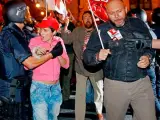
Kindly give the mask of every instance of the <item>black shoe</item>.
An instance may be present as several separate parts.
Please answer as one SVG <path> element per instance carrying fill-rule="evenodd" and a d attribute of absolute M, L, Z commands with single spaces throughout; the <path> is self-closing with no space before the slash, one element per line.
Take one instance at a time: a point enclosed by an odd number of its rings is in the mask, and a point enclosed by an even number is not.
<path fill-rule="evenodd" d="M 62 102 L 61 108 L 68 108 L 70 106 L 69 102 L 71 101 L 68 100 L 66 100 Z"/>
<path fill-rule="evenodd" d="M 93 112 L 94 111 L 95 112 L 96 111 L 95 104 L 93 103 L 87 103 L 86 106 L 86 111 L 90 111 Z"/>

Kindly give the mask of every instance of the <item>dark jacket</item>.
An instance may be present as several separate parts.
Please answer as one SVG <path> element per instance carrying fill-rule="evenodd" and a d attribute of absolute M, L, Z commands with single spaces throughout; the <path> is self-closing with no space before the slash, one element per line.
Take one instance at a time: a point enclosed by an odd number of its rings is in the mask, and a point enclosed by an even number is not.
<path fill-rule="evenodd" d="M 156 34 L 158 40 L 159 38 L 160 40 L 160 25 L 158 24 L 154 24 L 150 27 L 152 28 L 154 33 Z M 155 56 L 157 64 L 160 66 L 160 50 L 158 48 L 156 51 L 156 58 Z"/>
<path fill-rule="evenodd" d="M 153 31 L 156 35 L 159 40 L 160 38 L 160 25 L 159 24 L 155 24 L 150 27 L 154 30 Z"/>
<path fill-rule="evenodd" d="M 144 77 L 148 74 L 147 73 L 146 69 L 142 69 L 137 66 L 137 62 L 138 63 L 141 56 L 146 55 L 152 56 L 155 52 L 149 49 L 150 48 L 143 49 L 139 49 L 139 45 L 138 47 L 135 41 L 138 39 L 139 40 L 152 40 L 149 32 L 148 29 L 144 23 L 140 20 L 136 18 L 127 18 L 124 26 L 122 27 L 116 27 L 110 22 L 105 23 L 100 26 L 99 27 L 101 34 L 101 36 L 105 49 L 110 49 L 111 51 L 111 56 L 110 54 L 104 62 L 103 60 L 103 65 L 104 75 L 105 77 L 110 79 L 115 80 L 127 82 L 132 82 Z M 84 60 L 86 64 L 90 65 L 94 65 L 100 63 L 100 62 L 96 60 L 96 55 L 100 50 L 102 48 L 96 31 L 94 31 L 91 36 L 89 41 L 87 45 L 87 48 L 84 53 Z M 114 28 L 115 30 L 119 30 L 123 37 L 123 38 L 118 41 L 113 41 L 109 35 L 108 35 L 107 31 Z"/>
<path fill-rule="evenodd" d="M 24 67 L 22 63 L 23 61 L 31 55 L 30 51 L 28 47 L 28 41 L 26 36 L 24 32 L 20 30 L 21 29 L 14 24 L 15 23 L 10 23 L 10 24 L 4 27 L 0 35 L 0 70 L 0 78 L 2 79 L 9 80 L 7 81 L 14 79 L 12 78 L 16 78 L 20 76 L 25 76 L 25 72 Z"/>

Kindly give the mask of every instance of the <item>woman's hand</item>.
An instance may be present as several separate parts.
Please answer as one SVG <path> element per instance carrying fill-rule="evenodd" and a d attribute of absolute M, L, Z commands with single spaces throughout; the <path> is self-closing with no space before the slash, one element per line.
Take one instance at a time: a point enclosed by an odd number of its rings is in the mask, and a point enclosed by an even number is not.
<path fill-rule="evenodd" d="M 38 47 L 35 52 L 36 55 L 39 56 L 45 55 L 48 51 L 47 49 L 40 47 Z"/>

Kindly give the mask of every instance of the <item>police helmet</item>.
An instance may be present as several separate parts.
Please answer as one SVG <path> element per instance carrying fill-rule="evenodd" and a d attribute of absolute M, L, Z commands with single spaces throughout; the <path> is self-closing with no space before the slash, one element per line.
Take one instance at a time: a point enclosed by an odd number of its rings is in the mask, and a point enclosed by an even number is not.
<path fill-rule="evenodd" d="M 152 22 L 153 20 L 156 24 L 160 24 L 160 7 L 157 7 L 159 8 L 155 8 L 153 11 L 152 16 Z"/>
<path fill-rule="evenodd" d="M 127 15 L 131 17 L 136 17 L 140 19 L 145 22 L 147 22 L 147 15 L 145 11 L 145 10 L 138 8 L 134 8 L 136 9 L 131 9 L 128 13 Z"/>
<path fill-rule="evenodd" d="M 26 7 L 27 7 L 25 3 L 21 1 L 13 1 L 15 0 L 7 2 L 4 6 L 4 19 L 10 22 L 19 23 L 23 23 L 25 19 Z"/>

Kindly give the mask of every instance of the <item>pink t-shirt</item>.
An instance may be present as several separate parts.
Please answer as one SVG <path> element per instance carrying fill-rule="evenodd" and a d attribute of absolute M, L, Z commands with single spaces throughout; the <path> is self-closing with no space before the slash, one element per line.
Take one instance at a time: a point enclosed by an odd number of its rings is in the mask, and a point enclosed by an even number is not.
<path fill-rule="evenodd" d="M 38 67 L 34 69 L 33 70 L 33 74 L 32 79 L 38 81 L 54 81 L 59 80 L 60 72 L 60 67 L 61 69 L 60 63 L 58 59 L 58 57 L 57 57 L 53 59 L 51 59 Z M 43 41 L 42 41 L 41 37 L 36 37 L 31 39 L 29 45 L 29 49 L 30 47 L 31 51 L 36 47 L 42 47 L 50 51 L 51 51 L 54 46 L 55 46 L 60 40 L 63 47 L 63 54 L 61 56 L 67 60 L 67 62 L 65 66 L 63 67 L 67 69 L 69 66 L 69 60 L 64 44 L 63 40 L 59 37 L 55 36 L 54 35 L 53 40 L 51 44 L 47 42 Z"/>

